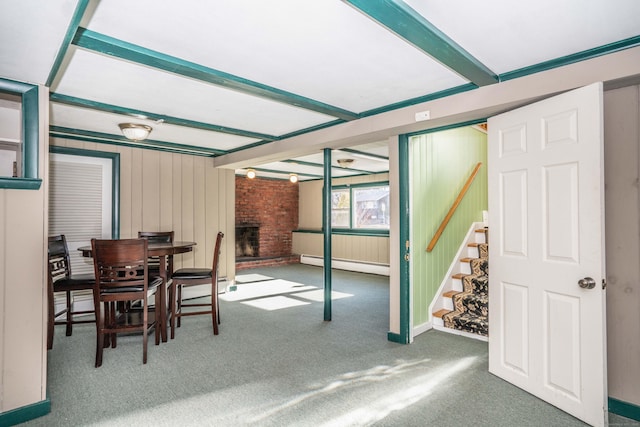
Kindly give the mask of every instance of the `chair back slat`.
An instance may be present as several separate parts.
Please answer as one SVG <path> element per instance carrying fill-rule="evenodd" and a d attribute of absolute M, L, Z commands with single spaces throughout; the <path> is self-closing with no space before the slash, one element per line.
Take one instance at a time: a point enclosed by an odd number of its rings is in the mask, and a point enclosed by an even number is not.
<path fill-rule="evenodd" d="M 48 261 L 49 279 L 54 282 L 62 278 L 67 278 L 71 276 L 71 265 L 65 235 L 57 235 L 48 237 Z"/>
<path fill-rule="evenodd" d="M 174 240 L 174 231 L 138 231 L 138 238 L 146 239 L 151 243 L 172 243 Z M 148 261 L 149 269 L 155 271 L 159 270 L 160 264 L 159 257 L 155 256 L 151 256 Z M 166 267 L 168 271 L 173 271 L 173 259 L 170 255 L 167 259 L 168 264 Z"/>
<path fill-rule="evenodd" d="M 219 258 L 221 250 L 221 246 L 222 240 L 224 236 L 224 233 L 220 232 L 217 233 L 217 234 L 213 260 L 212 271 L 212 277 L 217 277 L 217 274 L 219 262 Z"/>
<path fill-rule="evenodd" d="M 94 260 L 94 265 L 97 285 L 102 289 L 122 287 L 139 286 L 147 286 L 148 280 L 148 242 L 144 239 L 99 240 L 97 239 L 92 239 L 92 252 Z"/>
<path fill-rule="evenodd" d="M 161 231 L 160 232 L 138 231 L 138 238 L 142 238 L 146 239 L 151 243 L 172 243 L 174 240 L 174 231 L 169 231 L 165 232 Z"/>

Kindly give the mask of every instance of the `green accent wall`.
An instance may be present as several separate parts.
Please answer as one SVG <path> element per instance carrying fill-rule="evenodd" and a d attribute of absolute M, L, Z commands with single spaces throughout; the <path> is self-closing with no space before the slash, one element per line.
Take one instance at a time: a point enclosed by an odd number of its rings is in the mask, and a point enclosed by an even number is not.
<path fill-rule="evenodd" d="M 409 156 L 411 180 L 411 229 L 413 296 L 413 327 L 429 322 L 430 317 L 429 307 L 459 247 L 473 222 L 482 221 L 482 211 L 488 209 L 487 192 L 487 134 L 472 127 L 463 127 L 450 130 L 414 136 L 410 139 Z M 427 253 L 426 248 L 478 161 L 483 163 L 475 179 L 432 252 Z"/>

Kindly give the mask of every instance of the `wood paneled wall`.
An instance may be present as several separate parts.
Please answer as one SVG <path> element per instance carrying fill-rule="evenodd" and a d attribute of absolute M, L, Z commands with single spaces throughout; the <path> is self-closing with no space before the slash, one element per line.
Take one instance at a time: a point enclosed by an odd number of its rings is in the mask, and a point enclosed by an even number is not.
<path fill-rule="evenodd" d="M 482 221 L 482 211 L 487 209 L 487 134 L 470 127 L 464 127 L 447 131 L 427 134 L 415 137 L 410 141 L 411 185 L 411 225 L 413 288 L 413 314 L 414 328 L 426 323 L 430 320 L 429 307 L 463 239 L 472 223 Z M 474 181 L 433 250 L 427 254 L 426 248 L 478 161 L 483 164 Z"/>
<path fill-rule="evenodd" d="M 383 236 L 334 235 L 332 237 L 332 258 L 384 264 L 389 265 L 389 237 Z M 299 182 L 299 229 L 322 230 L 322 193 L 323 181 Z M 293 253 L 303 255 L 323 256 L 323 235 L 318 233 L 293 232 Z M 342 178 L 334 179 L 332 185 L 335 186 L 349 184 L 384 182 L 389 180 L 388 174 L 365 175 L 351 178 Z"/>
<path fill-rule="evenodd" d="M 39 119 L 38 176 L 44 180 L 39 190 L 0 189 L 0 413 L 44 401 L 46 397 L 46 288 L 47 271 L 46 266 L 47 182 L 46 184 L 48 139 L 43 129 L 49 129 L 49 90 L 41 85 L 39 89 Z"/>
<path fill-rule="evenodd" d="M 640 263 L 640 194 L 638 186 L 640 178 L 640 87 L 636 85 L 604 92 L 605 180 L 605 225 L 607 284 L 607 347 L 609 396 L 627 402 L 640 406 Z"/>
<path fill-rule="evenodd" d="M 194 252 L 176 256 L 174 262 L 175 268 L 211 265 L 217 232 L 222 231 L 225 235 L 220 261 L 220 277 L 235 278 L 235 178 L 233 170 L 215 169 L 211 158 L 194 156 L 103 144 L 75 141 L 52 137 L 51 145 L 120 153 L 120 238 L 136 237 L 139 230 L 151 231 L 174 230 L 176 240 L 193 241 L 197 243 Z"/>

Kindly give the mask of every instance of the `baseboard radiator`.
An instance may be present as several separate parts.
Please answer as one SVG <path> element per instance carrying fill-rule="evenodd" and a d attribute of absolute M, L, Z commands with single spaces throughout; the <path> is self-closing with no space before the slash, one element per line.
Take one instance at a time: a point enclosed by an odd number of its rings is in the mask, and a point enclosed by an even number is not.
<path fill-rule="evenodd" d="M 390 269 L 388 264 L 372 263 L 366 262 L 333 258 L 331 264 L 333 268 L 343 270 L 380 275 L 389 276 L 390 274 Z M 324 266 L 324 257 L 302 254 L 300 258 L 300 263 L 317 266 Z"/>

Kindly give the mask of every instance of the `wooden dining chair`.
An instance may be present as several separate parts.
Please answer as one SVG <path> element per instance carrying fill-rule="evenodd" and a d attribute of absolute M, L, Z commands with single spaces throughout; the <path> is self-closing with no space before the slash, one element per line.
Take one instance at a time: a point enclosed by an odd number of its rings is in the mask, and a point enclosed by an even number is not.
<path fill-rule="evenodd" d="M 173 298 L 172 294 L 167 297 L 170 292 L 169 283 L 173 269 L 173 255 L 168 255 L 166 258 L 166 274 L 164 286 L 161 292 L 162 304 L 163 307 L 167 308 L 167 313 L 163 313 L 162 322 L 163 327 L 161 336 L 164 343 L 167 341 L 167 332 L 168 318 L 171 314 L 169 308 L 170 304 L 167 304 L 168 298 Z M 151 243 L 174 243 L 174 231 L 138 231 L 138 238 L 142 238 L 147 240 Z M 148 262 L 150 276 L 160 276 L 160 261 L 163 257 L 155 256 L 150 256 Z"/>
<path fill-rule="evenodd" d="M 222 239 L 225 235 L 218 231 L 214 250 L 212 268 L 182 268 L 174 272 L 172 278 L 170 295 L 177 296 L 177 298 L 171 298 L 171 339 L 174 339 L 176 322 L 179 328 L 181 325 L 181 317 L 205 314 L 211 314 L 213 326 L 214 336 L 219 334 L 218 326 L 220 322 L 219 313 L 218 288 L 218 265 Z M 205 284 L 211 284 L 211 303 L 183 303 L 182 298 L 182 288 L 186 286 Z M 186 307 L 208 307 L 208 310 L 192 311 L 182 311 Z"/>
<path fill-rule="evenodd" d="M 73 324 L 90 323 L 95 323 L 95 310 L 89 310 L 73 311 L 73 291 L 93 290 L 95 279 L 93 274 L 87 274 L 73 275 L 72 273 L 69 253 L 65 235 L 57 235 L 48 237 L 48 317 L 47 340 L 47 348 L 52 350 L 55 325 L 66 324 L 66 336 L 71 336 Z M 59 292 L 65 292 L 66 304 L 64 308 L 56 312 L 55 307 L 55 295 Z M 85 318 L 75 319 L 75 315 L 91 315 L 90 319 Z M 65 314 L 65 320 L 54 320 L 63 314 Z"/>
<path fill-rule="evenodd" d="M 102 240 L 92 239 L 91 243 L 96 281 L 94 288 L 94 303 L 96 310 L 97 345 L 95 367 L 101 366 L 104 346 L 113 348 L 117 345 L 116 334 L 127 332 L 143 332 L 143 364 L 147 363 L 147 352 L 148 332 L 155 327 L 155 344 L 159 345 L 160 333 L 158 320 L 161 312 L 161 303 L 158 288 L 163 283 L 160 277 L 149 278 L 148 265 L 148 240 L 141 239 Z M 143 308 L 116 311 L 117 303 L 124 303 L 141 300 Z M 149 313 L 147 297 L 155 293 L 155 309 L 153 313 Z"/>

